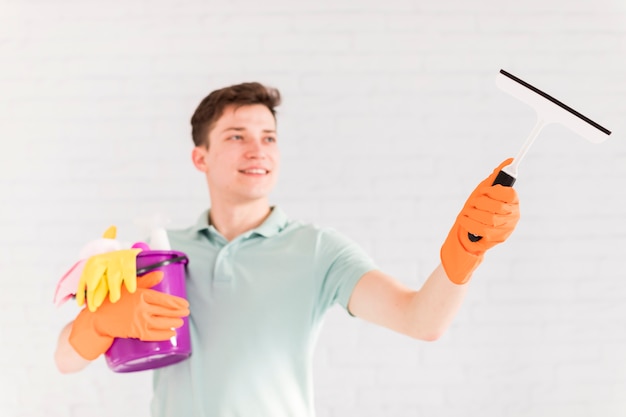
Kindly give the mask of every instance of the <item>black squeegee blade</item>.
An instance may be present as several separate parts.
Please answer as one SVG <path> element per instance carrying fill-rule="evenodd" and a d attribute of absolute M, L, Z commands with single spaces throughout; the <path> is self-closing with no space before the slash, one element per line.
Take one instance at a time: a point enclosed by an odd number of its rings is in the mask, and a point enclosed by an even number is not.
<path fill-rule="evenodd" d="M 607 135 L 611 135 L 611 131 L 610 131 L 592 120 L 573 109 L 565 104 L 546 93 L 526 82 L 511 74 L 506 71 L 501 69 L 500 73 L 518 83 L 538 94 L 572 114 L 594 127 Z"/>

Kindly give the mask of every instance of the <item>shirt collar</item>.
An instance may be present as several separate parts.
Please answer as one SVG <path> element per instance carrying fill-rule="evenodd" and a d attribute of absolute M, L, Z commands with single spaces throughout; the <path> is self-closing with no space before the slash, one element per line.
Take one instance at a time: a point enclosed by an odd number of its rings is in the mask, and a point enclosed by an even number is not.
<path fill-rule="evenodd" d="M 260 226 L 246 233 L 250 235 L 254 233 L 261 235 L 265 237 L 270 237 L 275 235 L 279 233 L 287 225 L 288 219 L 286 214 L 283 210 L 276 206 L 273 206 L 270 214 Z"/>
<path fill-rule="evenodd" d="M 265 237 L 270 237 L 280 232 L 287 224 L 288 218 L 285 212 L 277 206 L 272 206 L 270 214 L 261 225 L 245 233 L 244 232 L 244 237 L 248 237 L 255 233 Z M 215 227 L 209 224 L 209 216 L 210 208 L 202 212 L 193 228 L 194 231 L 198 233 L 207 230 L 209 233 L 220 234 Z"/>
<path fill-rule="evenodd" d="M 201 232 L 205 230 L 209 230 L 211 227 L 208 222 L 209 216 L 209 209 L 205 210 L 204 210 L 198 218 L 195 224 L 192 229 L 196 232 Z"/>

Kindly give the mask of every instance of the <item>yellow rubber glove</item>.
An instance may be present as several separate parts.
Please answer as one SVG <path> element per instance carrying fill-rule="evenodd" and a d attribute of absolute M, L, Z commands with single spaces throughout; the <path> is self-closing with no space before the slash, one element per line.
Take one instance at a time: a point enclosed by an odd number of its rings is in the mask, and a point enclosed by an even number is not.
<path fill-rule="evenodd" d="M 69 342 L 79 355 L 88 360 L 93 360 L 108 350 L 115 338 L 134 338 L 146 341 L 159 341 L 166 340 L 176 335 L 174 329 L 183 326 L 183 318 L 189 315 L 189 303 L 183 298 L 149 289 L 163 280 L 163 274 L 160 270 L 139 277 L 137 290 L 131 294 L 124 288 L 119 302 L 115 303 L 105 300 L 95 313 L 83 308 L 73 323 L 69 338 Z"/>
<path fill-rule="evenodd" d="M 461 211 L 441 248 L 440 254 L 442 265 L 449 279 L 456 284 L 463 284 L 468 282 L 473 272 L 483 260 L 484 254 L 490 248 L 505 241 L 513 231 L 520 217 L 518 196 L 514 188 L 500 185 L 492 185 L 499 171 L 513 161 L 511 157 L 500 164 L 489 177 L 482 181 L 470 195 Z M 473 243 L 468 236 L 468 232 L 483 238 Z"/>
<path fill-rule="evenodd" d="M 79 306 L 85 305 L 85 300 L 90 311 L 94 312 L 103 303 L 108 293 L 110 302 L 116 303 L 120 298 L 122 284 L 132 294 L 136 289 L 136 258 L 141 249 L 124 249 L 91 256 L 86 262 L 80 278 L 76 294 L 76 301 Z M 115 239 L 116 230 L 113 225 L 103 234 L 103 238 Z"/>

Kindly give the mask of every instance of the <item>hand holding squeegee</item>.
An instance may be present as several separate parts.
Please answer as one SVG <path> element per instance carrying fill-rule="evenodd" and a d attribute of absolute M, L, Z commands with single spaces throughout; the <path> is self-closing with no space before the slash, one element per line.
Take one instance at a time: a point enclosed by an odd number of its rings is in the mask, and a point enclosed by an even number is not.
<path fill-rule="evenodd" d="M 512 163 L 501 170 L 494 180 L 493 185 L 499 184 L 508 187 L 512 187 L 516 180 L 518 173 L 518 167 L 521 161 L 543 128 L 550 123 L 559 123 L 567 127 L 592 143 L 600 143 L 607 139 L 611 132 L 607 129 L 551 96 L 517 77 L 501 69 L 496 79 L 496 83 L 499 88 L 531 106 L 535 109 L 537 116 L 536 124 Z M 478 242 L 482 236 L 469 233 L 468 238 L 473 242 Z"/>
<path fill-rule="evenodd" d="M 465 284 L 470 278 L 472 273 L 482 261 L 486 251 L 492 247 L 506 240 L 515 228 L 520 216 L 518 198 L 515 189 L 511 187 L 496 187 L 492 185 L 501 171 L 512 162 L 512 157 L 501 163 L 486 179 L 482 181 L 470 195 L 459 214 L 444 243 L 441 248 L 441 263 L 450 281 L 456 284 Z M 472 241 L 469 237 L 470 230 L 485 237 L 477 241 Z"/>
<path fill-rule="evenodd" d="M 485 252 L 493 246 L 506 240 L 514 229 L 519 219 L 519 211 L 517 195 L 512 187 L 517 178 L 519 164 L 543 128 L 550 123 L 561 123 L 592 143 L 601 143 L 612 133 L 608 130 L 549 95 L 505 71 L 501 69 L 496 81 L 499 88 L 532 106 L 537 112 L 537 123 L 515 158 L 506 160 L 486 179 L 473 191 L 457 218 L 441 249 L 441 263 L 448 277 L 453 283 L 460 284 L 466 283 L 475 269 L 482 261 Z M 504 187 L 493 187 L 500 184 Z"/>

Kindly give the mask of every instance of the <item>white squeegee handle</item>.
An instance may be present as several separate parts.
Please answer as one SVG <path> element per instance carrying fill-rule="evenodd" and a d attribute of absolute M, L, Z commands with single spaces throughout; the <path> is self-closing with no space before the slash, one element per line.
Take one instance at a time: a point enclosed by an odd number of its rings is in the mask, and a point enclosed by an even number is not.
<path fill-rule="evenodd" d="M 546 122 L 542 119 L 538 118 L 536 123 L 533 129 L 525 141 L 515 157 L 512 163 L 506 166 L 500 171 L 505 173 L 512 177 L 514 182 L 518 175 L 518 171 L 519 165 L 536 139 L 539 135 L 542 129 L 546 126 Z M 498 178 L 496 178 L 493 185 L 499 184 L 507 186 L 511 186 L 514 184 L 507 184 L 498 182 Z"/>

